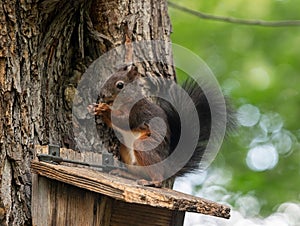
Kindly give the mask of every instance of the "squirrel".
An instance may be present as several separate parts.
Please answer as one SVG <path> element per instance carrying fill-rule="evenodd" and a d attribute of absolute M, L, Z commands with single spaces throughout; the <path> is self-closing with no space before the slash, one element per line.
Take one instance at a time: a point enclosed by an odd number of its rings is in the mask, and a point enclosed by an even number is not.
<path fill-rule="evenodd" d="M 168 169 L 162 164 L 157 164 L 168 158 L 174 151 L 180 139 L 181 131 L 181 119 L 176 109 L 169 101 L 159 97 L 152 97 L 147 95 L 147 90 L 160 89 L 174 101 L 186 110 L 185 99 L 178 94 L 172 89 L 172 85 L 177 84 L 176 82 L 166 78 L 158 78 L 153 82 L 150 80 L 144 83 L 144 77 L 138 71 L 136 66 L 130 65 L 118 71 L 108 78 L 100 90 L 97 102 L 88 106 L 88 110 L 95 115 L 101 117 L 103 122 L 109 127 L 114 129 L 121 142 L 119 152 L 121 160 L 126 164 L 130 175 L 134 175 L 134 178 L 138 178 L 138 183 L 144 185 L 160 187 L 165 177 L 165 173 Z M 184 164 L 182 168 L 175 172 L 175 177 L 184 175 L 197 170 L 201 161 L 208 141 L 211 133 L 211 110 L 207 99 L 201 87 L 194 81 L 188 80 L 182 86 L 183 90 L 188 94 L 194 104 L 201 127 L 199 134 L 196 134 L 196 145 L 193 151 Z M 150 166 L 154 164 L 156 167 L 144 167 L 145 171 L 134 166 Z M 228 110 L 229 115 L 227 124 L 232 124 L 230 110 Z M 190 133 L 194 134 L 192 127 Z M 130 85 L 137 81 L 136 85 Z M 191 125 L 195 122 L 190 122 Z"/>

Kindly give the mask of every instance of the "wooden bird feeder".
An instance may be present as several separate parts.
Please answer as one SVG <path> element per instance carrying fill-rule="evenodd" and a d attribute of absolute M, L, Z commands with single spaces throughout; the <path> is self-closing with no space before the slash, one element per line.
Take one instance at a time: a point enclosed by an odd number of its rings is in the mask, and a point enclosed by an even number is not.
<path fill-rule="evenodd" d="M 147 226 L 183 226 L 185 212 L 194 212 L 224 218 L 229 218 L 230 214 L 229 207 L 207 200 L 165 188 L 156 188 L 137 185 L 135 181 L 130 180 L 111 175 L 88 168 L 79 167 L 68 164 L 55 164 L 43 162 L 36 159 L 32 161 L 31 167 L 33 174 L 32 199 L 32 210 L 33 226 L 40 226 L 67 225 L 78 226 Z M 86 161 L 93 159 L 99 162 L 101 155 L 94 153 L 78 153 L 69 149 L 60 149 L 61 157 L 75 160 Z M 48 153 L 48 147 L 40 147 L 36 148 L 37 154 Z"/>

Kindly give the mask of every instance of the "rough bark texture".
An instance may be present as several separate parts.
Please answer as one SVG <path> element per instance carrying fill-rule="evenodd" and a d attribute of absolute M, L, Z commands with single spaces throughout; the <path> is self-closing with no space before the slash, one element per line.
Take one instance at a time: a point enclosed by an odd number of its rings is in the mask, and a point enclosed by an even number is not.
<path fill-rule="evenodd" d="M 0 176 L 1 180 L 0 189 L 0 225 L 31 225 L 30 201 L 31 197 L 31 175 L 29 166 L 33 153 L 34 145 L 57 144 L 71 148 L 75 148 L 72 120 L 72 112 L 73 100 L 78 82 L 89 64 L 103 53 L 119 45 L 124 43 L 124 23 L 131 32 L 130 39 L 134 41 L 159 39 L 168 41 L 171 30 L 165 0 L 140 1 L 136 0 L 114 0 L 110 1 L 100 0 L 0 0 L 0 130 Z M 172 67 L 156 64 L 147 64 L 141 65 L 153 74 L 173 75 Z M 112 147 L 115 142 L 109 134 L 105 133 L 103 139 Z M 163 55 L 166 51 L 170 57 L 168 48 L 154 50 Z M 101 141 L 95 141 L 97 149 L 101 149 Z"/>

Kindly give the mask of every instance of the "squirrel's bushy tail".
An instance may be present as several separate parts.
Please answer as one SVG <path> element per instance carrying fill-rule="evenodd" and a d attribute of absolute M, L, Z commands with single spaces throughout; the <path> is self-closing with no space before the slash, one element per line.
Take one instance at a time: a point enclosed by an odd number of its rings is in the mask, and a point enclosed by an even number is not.
<path fill-rule="evenodd" d="M 182 169 L 177 172 L 174 176 L 182 176 L 187 173 L 190 173 L 197 170 L 202 167 L 200 162 L 206 161 L 205 156 L 209 156 L 209 153 L 206 153 L 207 142 L 216 135 L 214 131 L 212 131 L 212 108 L 215 119 L 220 120 L 224 119 L 228 122 L 217 122 L 217 128 L 223 126 L 231 127 L 234 123 L 232 110 L 228 105 L 227 101 L 224 102 L 224 98 L 214 98 L 217 96 L 217 92 L 210 87 L 204 90 L 194 80 L 188 79 L 183 83 L 182 87 L 191 99 L 195 108 L 188 106 L 189 102 L 186 97 L 175 91 L 171 87 L 169 90 L 171 97 L 175 102 L 180 103 L 176 106 L 181 106 L 184 116 L 188 118 L 196 108 L 200 126 L 200 128 L 196 128 L 195 123 L 191 120 L 183 120 L 189 125 L 184 125 L 191 130 L 183 136 L 193 136 L 194 134 L 199 132 L 198 140 L 194 151 Z M 167 115 L 170 127 L 171 134 L 172 134 L 170 143 L 171 153 L 174 151 L 179 141 L 181 134 L 181 124 L 182 122 L 176 109 L 169 103 L 165 101 L 161 101 L 160 105 L 165 111 Z M 211 97 L 208 102 L 208 96 Z M 183 152 L 186 150 L 180 150 Z"/>

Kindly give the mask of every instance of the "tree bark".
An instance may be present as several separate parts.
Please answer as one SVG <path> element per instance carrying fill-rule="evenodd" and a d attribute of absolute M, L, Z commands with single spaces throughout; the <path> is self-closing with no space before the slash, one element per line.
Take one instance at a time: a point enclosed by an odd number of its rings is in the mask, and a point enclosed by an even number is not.
<path fill-rule="evenodd" d="M 30 163 L 33 157 L 35 145 L 58 144 L 64 147 L 82 149 L 76 144 L 72 123 L 86 118 L 73 118 L 72 107 L 77 85 L 88 66 L 102 54 L 124 43 L 125 32 L 130 31 L 130 41 L 155 40 L 169 41 L 171 30 L 170 22 L 167 12 L 167 4 L 165 0 L 151 0 L 147 1 L 129 0 L 73 0 L 0 0 L 0 113 L 1 117 L 0 126 L 0 176 L 1 180 L 0 189 L 0 225 L 31 225 L 30 203 L 31 199 L 31 180 Z M 147 62 L 139 69 L 152 75 L 158 74 L 170 77 L 175 76 L 172 66 Z M 105 145 L 117 149 L 116 140 L 111 134 L 104 132 L 102 139 Z M 167 45 L 153 51 L 170 57 L 171 51 Z M 98 152 L 102 145 L 99 139 L 92 145 Z M 82 133 L 87 133 L 88 128 L 83 128 Z"/>

